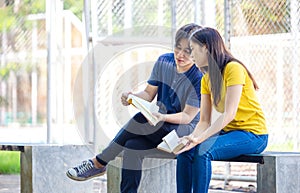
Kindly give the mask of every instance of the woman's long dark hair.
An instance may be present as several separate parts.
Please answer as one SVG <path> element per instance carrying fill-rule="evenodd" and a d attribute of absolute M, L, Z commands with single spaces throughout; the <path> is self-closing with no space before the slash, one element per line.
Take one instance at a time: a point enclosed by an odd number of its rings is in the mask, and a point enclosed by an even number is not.
<path fill-rule="evenodd" d="M 235 61 L 241 64 L 246 70 L 252 80 L 254 88 L 258 90 L 258 86 L 254 78 L 244 64 L 234 57 L 226 47 L 222 38 L 218 31 L 212 28 L 205 27 L 194 32 L 191 36 L 190 40 L 202 46 L 206 46 L 208 52 L 207 57 L 208 55 L 208 71 L 211 87 L 211 93 L 212 91 L 214 105 L 217 106 L 221 99 L 221 93 L 223 77 L 222 75 L 225 67 L 230 61 Z"/>

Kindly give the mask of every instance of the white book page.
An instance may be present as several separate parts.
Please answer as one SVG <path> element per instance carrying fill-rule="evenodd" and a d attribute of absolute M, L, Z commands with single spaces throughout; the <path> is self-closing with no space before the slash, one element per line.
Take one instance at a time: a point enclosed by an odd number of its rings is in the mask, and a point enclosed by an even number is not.
<path fill-rule="evenodd" d="M 179 141 L 180 141 L 178 136 L 175 130 L 172 131 L 162 139 L 168 144 L 168 145 L 172 151 L 180 144 Z"/>
<path fill-rule="evenodd" d="M 130 94 L 128 97 L 128 101 L 132 100 L 131 101 L 130 103 L 132 103 L 136 108 L 140 110 L 140 111 L 148 120 L 149 121 L 154 125 L 155 125 L 159 122 L 158 121 L 156 117 L 152 115 L 152 113 L 157 112 L 158 112 L 159 108 L 155 103 L 151 103 L 147 101 L 136 96 Z"/>
<path fill-rule="evenodd" d="M 159 149 L 166 152 L 171 153 L 172 151 L 168 145 L 165 141 L 163 141 L 156 147 Z"/>

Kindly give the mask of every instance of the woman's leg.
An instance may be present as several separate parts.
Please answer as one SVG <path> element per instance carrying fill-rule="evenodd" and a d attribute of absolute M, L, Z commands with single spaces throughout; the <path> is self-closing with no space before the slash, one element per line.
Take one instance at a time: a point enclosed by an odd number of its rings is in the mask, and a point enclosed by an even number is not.
<path fill-rule="evenodd" d="M 221 160 L 233 158 L 239 156 L 243 154 L 258 153 L 262 152 L 267 146 L 268 136 L 266 135 L 256 135 L 250 132 L 238 130 L 236 131 L 226 132 L 222 132 L 218 135 L 212 137 L 197 146 L 195 150 L 195 157 L 193 166 L 193 170 L 194 174 L 193 179 L 194 193 L 207 193 L 208 191 L 212 171 L 211 166 L 211 161 L 216 160 Z"/>
<path fill-rule="evenodd" d="M 182 153 L 177 156 L 177 160 L 176 177 L 177 189 L 177 193 L 192 193 L 192 176 L 193 174 L 192 167 L 194 156 L 194 148 L 190 150 Z"/>

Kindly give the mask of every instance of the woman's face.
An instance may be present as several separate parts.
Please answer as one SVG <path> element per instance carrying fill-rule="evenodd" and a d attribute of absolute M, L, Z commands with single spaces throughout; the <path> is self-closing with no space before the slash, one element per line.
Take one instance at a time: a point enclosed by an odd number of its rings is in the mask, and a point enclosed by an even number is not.
<path fill-rule="evenodd" d="M 177 67 L 178 72 L 184 72 L 190 69 L 190 67 L 194 64 L 192 60 L 190 54 L 191 56 L 191 51 L 189 45 L 189 43 L 187 39 L 181 39 L 175 46 L 174 51 L 175 59 Z"/>
<path fill-rule="evenodd" d="M 196 64 L 198 67 L 199 68 L 203 67 L 208 66 L 208 64 L 207 51 L 206 46 L 199 46 L 201 45 L 193 41 L 190 41 L 190 47 L 192 51 L 191 55 L 192 59 Z"/>

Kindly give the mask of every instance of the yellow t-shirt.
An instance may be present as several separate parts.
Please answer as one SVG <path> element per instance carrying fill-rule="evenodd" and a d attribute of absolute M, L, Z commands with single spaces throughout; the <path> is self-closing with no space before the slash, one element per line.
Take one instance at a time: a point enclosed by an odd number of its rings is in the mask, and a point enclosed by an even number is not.
<path fill-rule="evenodd" d="M 242 65 L 236 62 L 231 62 L 226 65 L 223 74 L 223 87 L 220 101 L 217 107 L 215 107 L 218 112 L 223 113 L 224 111 L 225 99 L 226 87 L 240 84 L 243 85 L 242 93 L 235 118 L 223 129 L 224 131 L 239 130 L 244 130 L 258 134 L 268 134 L 265 121 L 265 117 L 257 98 L 253 84 L 253 83 L 246 70 Z M 208 74 L 205 74 L 201 81 L 201 94 L 210 94 L 213 101 L 210 87 Z"/>

